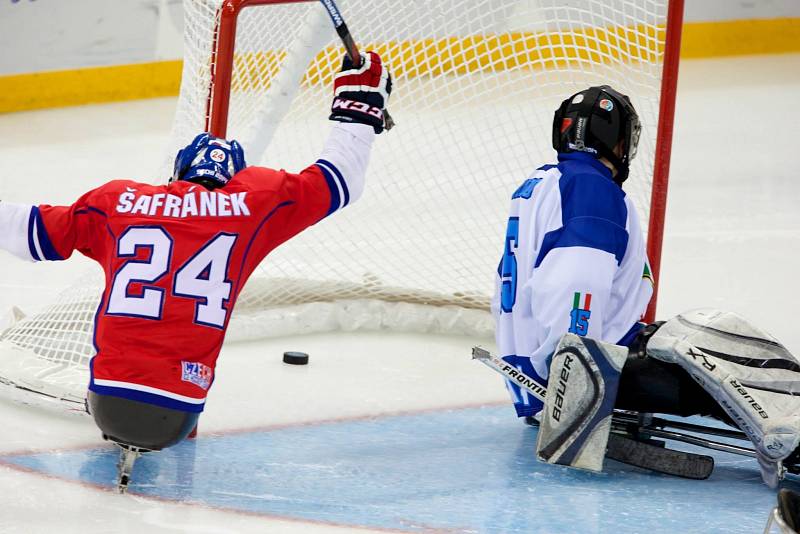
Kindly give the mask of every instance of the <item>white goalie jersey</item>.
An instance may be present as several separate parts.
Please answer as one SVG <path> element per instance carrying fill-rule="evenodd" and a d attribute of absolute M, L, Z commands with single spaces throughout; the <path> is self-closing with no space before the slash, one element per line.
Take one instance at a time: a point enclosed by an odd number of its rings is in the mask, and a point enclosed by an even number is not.
<path fill-rule="evenodd" d="M 636 329 L 654 291 L 640 223 L 633 203 L 613 180 L 610 170 L 590 154 L 576 152 L 559 154 L 559 164 L 542 166 L 513 193 L 503 253 L 496 275 L 496 289 L 492 304 L 499 354 L 507 361 L 546 380 L 550 358 L 561 336 L 568 332 L 612 343 L 624 342 Z M 509 382 L 509 388 L 519 416 L 535 415 L 541 408 L 540 402 Z"/>

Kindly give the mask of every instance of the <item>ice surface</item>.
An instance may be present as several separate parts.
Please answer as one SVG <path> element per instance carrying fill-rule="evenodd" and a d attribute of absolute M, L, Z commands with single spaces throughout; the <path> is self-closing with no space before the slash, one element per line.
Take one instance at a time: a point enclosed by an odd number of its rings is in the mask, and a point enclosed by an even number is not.
<path fill-rule="evenodd" d="M 758 532 L 775 495 L 760 483 L 753 461 L 720 454 L 716 472 L 705 482 L 682 481 L 643 473 L 614 464 L 607 475 L 591 475 L 533 462 L 533 431 L 514 419 L 501 381 L 469 358 L 471 344 L 490 340 L 392 334 L 333 334 L 226 345 L 197 442 L 143 460 L 129 496 L 114 495 L 109 478 L 115 459 L 88 418 L 59 416 L 0 402 L 0 532 L 325 532 L 358 530 L 428 532 Z M 800 337 L 795 313 L 800 265 L 800 166 L 795 149 L 800 112 L 792 103 L 800 91 L 800 55 L 682 62 L 658 316 L 665 317 L 692 307 L 711 306 L 735 310 L 776 336 L 794 353 L 800 353 Z M 170 99 L 0 116 L 0 155 L 5 163 L 0 196 L 5 201 L 67 203 L 94 185 L 119 176 L 144 180 L 159 165 L 175 102 Z M 90 264 L 78 256 L 65 263 L 28 265 L 3 254 L 0 258 L 0 313 L 14 304 L 32 314 Z M 312 355 L 309 367 L 289 367 L 279 361 L 284 350 L 302 350 Z"/>
<path fill-rule="evenodd" d="M 236 513 L 247 513 L 266 518 L 289 517 L 316 523 L 355 525 L 394 530 L 498 533 L 521 532 L 723 532 L 732 524 L 745 531 L 755 532 L 764 523 L 764 515 L 752 512 L 770 508 L 775 494 L 762 483 L 752 461 L 722 453 L 716 454 L 715 475 L 705 483 L 649 473 L 608 460 L 601 474 L 548 465 L 534 460 L 536 430 L 509 417 L 509 407 L 477 407 L 273 427 L 205 436 L 158 454 L 146 455 L 136 463 L 131 493 L 172 502 L 192 502 Z M 116 451 L 105 446 L 53 454 L 49 452 L 4 457 L 1 462 L 107 490 L 114 484 Z M 719 499 L 735 491 L 736 499 Z"/>

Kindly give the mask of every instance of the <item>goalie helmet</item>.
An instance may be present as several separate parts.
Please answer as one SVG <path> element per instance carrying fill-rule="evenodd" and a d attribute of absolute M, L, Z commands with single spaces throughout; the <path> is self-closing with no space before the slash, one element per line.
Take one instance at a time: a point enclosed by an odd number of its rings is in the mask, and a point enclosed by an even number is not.
<path fill-rule="evenodd" d="M 195 137 L 191 143 L 177 153 L 174 165 L 174 171 L 170 182 L 181 180 L 195 182 L 212 189 L 225 186 L 235 174 L 246 167 L 243 149 L 239 143 L 234 140 L 230 141 L 212 136 L 206 132 Z"/>
<path fill-rule="evenodd" d="M 617 172 L 614 180 L 620 185 L 628 178 L 629 165 L 636 155 L 641 128 L 638 116 L 628 96 L 622 94 L 606 85 L 587 88 L 573 95 L 564 101 L 555 113 L 553 125 L 553 147 L 559 152 L 586 152 L 607 159 L 615 168 Z M 618 156 L 613 149 L 622 141 L 622 154 Z"/>

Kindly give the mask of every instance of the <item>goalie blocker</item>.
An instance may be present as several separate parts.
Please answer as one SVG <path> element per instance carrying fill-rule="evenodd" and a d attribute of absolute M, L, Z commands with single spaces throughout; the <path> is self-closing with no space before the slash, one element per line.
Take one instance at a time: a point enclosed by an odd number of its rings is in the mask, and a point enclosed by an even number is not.
<path fill-rule="evenodd" d="M 611 419 L 621 371 L 628 354 L 625 347 L 600 342 L 572 334 L 566 334 L 561 338 L 550 367 L 550 380 L 547 388 L 512 365 L 480 348 L 473 348 L 473 357 L 497 371 L 527 390 L 544 402 L 543 414 L 537 440 L 537 458 L 548 463 L 558 464 L 601 472 L 611 429 Z"/>
<path fill-rule="evenodd" d="M 604 343 L 567 333 L 560 341 L 550 367 L 550 378 L 537 440 L 537 457 L 543 461 L 601 472 L 609 438 L 612 415 L 622 368 L 629 353 L 625 347 Z"/>

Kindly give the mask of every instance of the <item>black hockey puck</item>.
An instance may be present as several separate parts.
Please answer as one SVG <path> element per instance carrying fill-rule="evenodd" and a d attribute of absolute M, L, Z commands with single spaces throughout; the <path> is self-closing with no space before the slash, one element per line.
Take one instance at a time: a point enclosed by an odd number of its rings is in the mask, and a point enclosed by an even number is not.
<path fill-rule="evenodd" d="M 283 353 L 283 362 L 288 364 L 297 365 L 304 365 L 308 364 L 309 360 L 309 354 L 302 352 L 297 352 L 289 351 Z"/>

